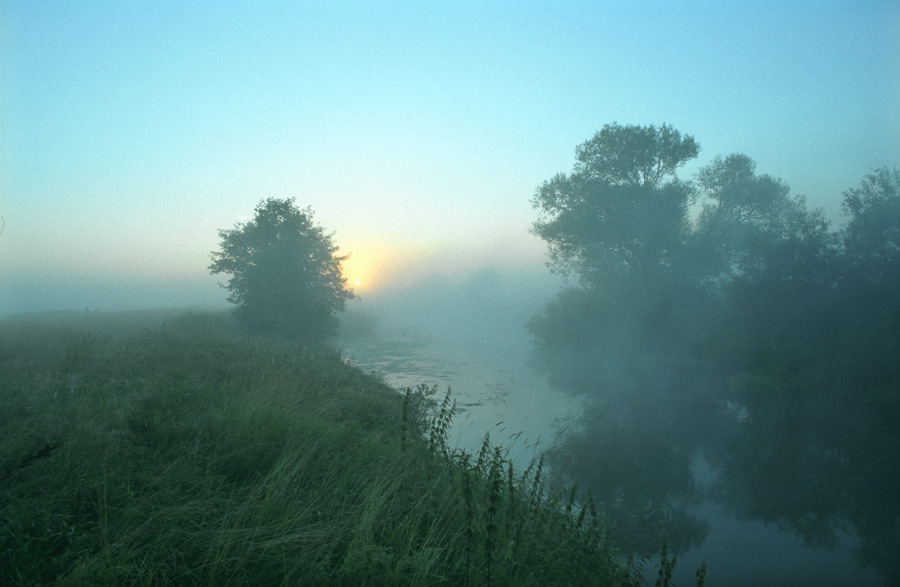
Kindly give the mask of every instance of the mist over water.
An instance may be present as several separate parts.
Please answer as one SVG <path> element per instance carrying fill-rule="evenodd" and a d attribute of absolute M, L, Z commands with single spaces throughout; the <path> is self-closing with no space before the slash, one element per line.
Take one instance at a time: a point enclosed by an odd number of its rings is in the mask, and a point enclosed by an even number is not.
<path fill-rule="evenodd" d="M 510 456 L 520 468 L 577 429 L 584 402 L 555 388 L 536 372 L 533 363 L 534 344 L 525 325 L 552 297 L 562 281 L 539 271 L 503 271 L 491 266 L 463 277 L 438 279 L 434 283 L 362 300 L 351 306 L 344 321 L 349 324 L 365 323 L 366 328 L 351 327 L 338 340 L 346 359 L 363 370 L 374 374 L 399 391 L 422 384 L 438 386 L 438 400 L 450 386 L 457 404 L 457 413 L 451 433 L 451 445 L 477 452 L 487 431 L 493 443 L 511 445 Z M 842 533 L 836 549 L 806 547 L 793 533 L 759 521 L 738 519 L 721 504 L 705 502 L 692 507 L 690 511 L 709 524 L 709 534 L 700 546 L 679 554 L 673 579 L 677 585 L 694 585 L 694 573 L 703 561 L 708 565 L 707 580 L 710 585 L 833 586 L 857 585 L 862 587 L 881 585 L 872 569 L 859 569 L 851 550 L 859 544 L 854 536 Z M 700 481 L 712 482 L 716 474 L 700 459 L 693 470 Z M 654 584 L 658 559 L 648 558 L 646 564 L 646 584 Z"/>
<path fill-rule="evenodd" d="M 502 270 L 494 267 L 485 267 L 469 275 L 437 278 L 418 287 L 380 295 L 373 300 L 363 299 L 351 306 L 344 323 L 370 319 L 375 328 L 361 334 L 353 330 L 341 336 L 339 344 L 348 360 L 363 370 L 380 376 L 391 386 L 399 390 L 420 385 L 437 386 L 436 397 L 441 398 L 449 386 L 458 405 L 450 441 L 471 452 L 477 451 L 489 431 L 493 443 L 509 446 L 518 465 L 527 465 L 529 460 L 548 447 L 578 411 L 579 401 L 552 388 L 530 368 L 531 343 L 526 330 L 526 322 L 552 295 L 559 281 L 541 273 L 543 268 Z"/>
<path fill-rule="evenodd" d="M 669 455 L 691 462 L 690 475 L 702 485 L 695 495 L 706 496 L 695 502 L 671 502 L 709 527 L 698 546 L 681 549 L 674 577 L 678 585 L 692 584 L 696 567 L 706 561 L 710 584 L 747 585 L 879 585 L 877 574 L 869 567 L 860 570 L 854 553 L 864 541 L 852 534 L 853 524 L 813 513 L 799 521 L 813 538 L 837 526 L 835 548 L 809 548 L 794 534 L 790 516 L 806 507 L 809 496 L 794 497 L 781 483 L 803 481 L 791 476 L 812 456 L 824 457 L 838 471 L 859 459 L 877 457 L 872 469 L 849 481 L 829 476 L 833 469 L 813 470 L 813 495 L 832 499 L 842 491 L 882 491 L 892 483 L 892 468 L 882 465 L 897 455 L 890 443 L 870 449 L 869 433 L 881 414 L 853 413 L 862 402 L 848 399 L 848 417 L 815 394 L 785 429 L 764 429 L 738 444 L 727 446 L 728 434 L 716 426 L 760 428 L 791 415 L 782 400 L 816 379 L 791 379 L 797 369 L 727 373 L 723 380 L 707 357 L 675 356 L 673 360 L 659 359 L 673 328 L 661 316 L 674 307 L 696 312 L 679 332 L 693 334 L 711 326 L 705 319 L 717 306 L 694 308 L 684 294 L 648 280 L 617 294 L 601 288 L 586 292 L 551 274 L 545 266 L 484 266 L 471 270 L 408 272 L 400 285 L 362 293 L 362 300 L 352 301 L 341 319 L 346 327 L 337 342 L 347 361 L 377 376 L 399 391 L 421 385 L 436 386 L 438 400 L 450 387 L 458 409 L 449 444 L 475 453 L 488 432 L 492 443 L 507 447 L 519 470 L 547 449 L 556 461 L 572 446 L 576 473 L 594 475 L 592 460 L 618 450 L 629 456 L 627 464 L 649 474 L 652 486 L 658 468 L 660 487 L 678 477 L 665 468 L 675 459 L 657 458 L 684 437 L 700 432 L 724 438 L 716 467 L 699 459 L 703 451 Z M 746 360 L 753 353 L 780 366 L 779 354 L 803 367 L 793 345 L 814 358 L 827 351 L 842 355 L 867 349 L 869 334 L 853 332 L 857 323 L 890 340 L 873 316 L 890 318 L 896 299 L 873 296 L 871 304 L 854 305 L 839 297 L 831 313 L 818 314 L 822 297 L 802 291 L 786 310 L 778 304 L 760 313 L 762 325 L 773 325 L 774 332 L 750 330 L 746 349 L 724 334 L 719 365 Z M 119 310 L 181 306 L 222 308 L 222 292 L 213 279 L 171 280 L 44 277 L 0 283 L 0 314 L 48 310 Z M 861 455 L 840 456 L 834 448 L 786 453 L 773 472 L 751 459 L 791 447 L 801 433 L 820 440 L 846 434 L 863 442 Z M 887 344 L 865 358 L 872 361 L 865 375 L 888 381 L 896 358 Z M 722 412 L 707 419 L 696 415 L 704 407 L 690 393 L 723 392 Z M 541 347 L 534 333 L 535 316 L 556 329 L 555 347 Z M 763 523 L 768 505 L 787 496 L 786 523 Z M 714 483 L 724 466 L 731 475 L 747 470 L 746 487 Z M 615 443 L 602 444 L 579 434 L 624 429 Z M 891 277 L 876 260 L 860 269 L 873 282 Z M 829 331 L 829 321 L 852 312 L 851 332 Z M 743 300 L 749 312 L 771 292 L 759 287 Z M 821 339 L 833 347 L 804 346 L 824 315 Z M 587 393 L 571 393 L 577 388 L 612 393 L 598 402 Z M 844 501 L 855 509 L 869 504 L 848 493 Z M 803 325 L 786 334 L 777 327 L 794 319 Z M 631 401 L 640 410 L 632 423 L 624 409 Z M 803 276 L 814 266 L 801 263 L 789 270 Z M 647 575 L 650 584 L 655 577 L 655 559 L 649 557 Z M 759 403 L 755 421 L 742 401 Z M 672 426 L 679 419 L 695 419 L 696 425 Z M 732 458 L 727 451 L 742 453 L 749 465 Z M 669 401 L 664 420 L 656 407 Z M 776 252 L 768 262 L 776 264 L 786 257 Z M 558 363 L 549 372 L 545 362 L 549 357 Z M 735 237 L 729 247 L 745 244 Z M 877 393 L 869 401 L 884 401 Z"/>

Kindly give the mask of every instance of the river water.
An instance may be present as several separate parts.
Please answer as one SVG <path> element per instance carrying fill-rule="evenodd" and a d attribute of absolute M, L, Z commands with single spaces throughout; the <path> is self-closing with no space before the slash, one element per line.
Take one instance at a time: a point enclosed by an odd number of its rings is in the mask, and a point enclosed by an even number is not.
<path fill-rule="evenodd" d="M 476 327 L 454 328 L 452 323 L 444 323 L 440 329 L 420 329 L 409 324 L 380 329 L 376 336 L 343 338 L 340 342 L 345 358 L 366 372 L 374 373 L 399 391 L 422 384 L 439 387 L 438 400 L 449 386 L 457 403 L 457 413 L 450 435 L 450 445 L 477 452 L 486 432 L 490 432 L 492 443 L 509 447 L 509 455 L 520 467 L 549 447 L 560 434 L 564 434 L 570 418 L 578 413 L 579 403 L 551 387 L 533 374 L 528 364 L 529 342 L 521 322 L 509 322 L 501 328 L 485 322 L 480 329 L 476 320 Z M 833 552 L 804 548 L 794 536 L 762 523 L 739 521 L 714 504 L 705 504 L 697 510 L 710 522 L 710 532 L 704 544 L 680 556 L 675 575 L 675 583 L 683 587 L 695 584 L 694 572 L 704 560 L 708 566 L 707 585 L 828 586 L 877 586 L 879 582 L 870 570 L 858 571 L 849 548 L 853 540 L 848 537 L 843 548 Z M 655 581 L 655 570 L 649 568 L 645 576 L 651 586 Z"/>
<path fill-rule="evenodd" d="M 449 437 L 450 446 L 474 452 L 480 448 L 486 433 L 490 433 L 492 444 L 507 448 L 517 466 L 524 466 L 542 450 L 546 450 L 565 429 L 569 419 L 577 413 L 579 402 L 553 389 L 533 374 L 527 364 L 527 348 L 506 338 L 502 343 L 496 338 L 476 338 L 458 339 L 404 329 L 383 332 L 376 337 L 342 339 L 341 344 L 346 359 L 364 371 L 374 374 L 399 391 L 416 387 L 421 384 L 439 387 L 435 399 L 441 400 L 449 387 L 458 408 Z"/>

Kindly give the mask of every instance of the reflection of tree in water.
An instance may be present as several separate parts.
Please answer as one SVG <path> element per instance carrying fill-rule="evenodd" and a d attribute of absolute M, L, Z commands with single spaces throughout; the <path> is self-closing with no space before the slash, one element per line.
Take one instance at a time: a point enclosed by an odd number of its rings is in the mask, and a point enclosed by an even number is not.
<path fill-rule="evenodd" d="M 572 174 L 558 176 L 540 186 L 533 202 L 541 214 L 534 231 L 548 242 L 555 268 L 575 278 L 576 285 L 563 290 L 530 322 L 536 366 L 557 386 L 588 401 L 578 429 L 550 454 L 560 479 L 581 481 L 605 502 L 617 534 L 641 552 L 655 552 L 663 532 L 677 551 L 704 539 L 705 525 L 689 513 L 690 506 L 707 497 L 722 502 L 740 517 L 775 523 L 813 545 L 833 545 L 845 525 L 860 537 L 859 561 L 875 568 L 888 581 L 899 582 L 900 520 L 900 426 L 900 303 L 900 171 L 880 170 L 844 195 L 848 223 L 834 233 L 820 211 L 811 210 L 780 181 L 755 172 L 754 162 L 744 155 L 716 158 L 689 183 L 674 178 L 675 169 L 698 153 L 695 142 L 670 128 L 609 125 L 578 149 L 578 160 Z M 714 484 L 698 484 L 691 468 L 698 454 L 716 471 Z M 699 216 L 689 216 L 691 203 L 699 205 Z"/>

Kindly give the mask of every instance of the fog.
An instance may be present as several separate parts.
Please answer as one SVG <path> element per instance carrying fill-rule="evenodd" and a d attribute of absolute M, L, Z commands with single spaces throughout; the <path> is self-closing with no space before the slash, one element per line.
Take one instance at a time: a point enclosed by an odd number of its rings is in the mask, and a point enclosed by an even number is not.
<path fill-rule="evenodd" d="M 431 380 L 454 387 L 473 417 L 457 435 L 461 446 L 474 451 L 485 428 L 513 441 L 551 440 L 534 453 L 546 455 L 559 489 L 575 484 L 598 498 L 618 544 L 650 558 L 663 540 L 682 558 L 681 582 L 705 560 L 711 578 L 734 584 L 889 584 L 895 580 L 893 548 L 900 505 L 895 464 L 900 444 L 896 432 L 897 285 L 900 278 L 900 171 L 881 168 L 844 192 L 844 218 L 833 222 L 777 178 L 757 172 L 754 160 L 741 154 L 718 157 L 685 180 L 677 177 L 677 168 L 697 154 L 694 139 L 670 128 L 608 125 L 578 148 L 574 170 L 542 183 L 532 201 L 539 214 L 532 231 L 548 243 L 550 268 L 565 279 L 485 268 L 464 278 L 429 280 L 348 314 L 345 345 L 397 389 Z M 378 361 L 396 354 L 390 338 L 400 332 L 411 336 L 405 342 L 429 351 L 422 354 L 405 351 L 406 362 Z M 643 153 L 627 145 L 638 140 L 651 144 L 651 164 L 641 167 Z M 368 325 L 355 334 L 382 340 L 368 345 L 354 338 L 353 322 Z M 482 384 L 500 393 L 478 395 Z"/>
<path fill-rule="evenodd" d="M 711 584 L 828 585 L 881 585 L 876 571 L 856 560 L 862 540 L 885 540 L 886 536 L 855 536 L 868 528 L 854 523 L 854 511 L 816 502 L 838 492 L 841 500 L 880 499 L 883 507 L 898 507 L 892 494 L 878 498 L 868 484 L 879 477 L 891 484 L 881 456 L 867 464 L 874 478 L 847 479 L 843 470 L 859 457 L 849 452 L 832 472 L 818 464 L 798 478 L 791 472 L 803 468 L 802 446 L 792 446 L 771 472 L 743 449 L 705 459 L 710 447 L 674 437 L 694 438 L 691 419 L 686 428 L 664 418 L 646 402 L 656 402 L 680 419 L 693 410 L 705 414 L 712 445 L 739 442 L 722 429 L 764 416 L 745 416 L 734 395 L 745 374 L 723 379 L 707 371 L 709 357 L 660 360 L 660 347 L 642 338 L 643 323 L 629 323 L 678 291 L 661 294 L 651 282 L 629 290 L 624 298 L 605 291 L 602 300 L 618 300 L 607 315 L 577 297 L 590 290 L 576 275 L 554 275 L 543 261 L 509 266 L 486 265 L 469 269 L 434 262 L 394 275 L 393 284 L 359 295 L 341 316 L 342 330 L 336 342 L 347 360 L 399 390 L 421 384 L 437 386 L 439 395 L 450 386 L 459 407 L 450 439 L 455 446 L 476 451 L 487 431 L 495 443 L 505 444 L 520 467 L 544 453 L 559 474 L 560 488 L 575 479 L 602 503 L 608 491 L 649 491 L 645 505 L 614 503 L 615 531 L 641 519 L 622 539 L 638 549 L 667 536 L 680 556 L 674 579 L 680 584 L 692 584 L 694 570 L 705 561 Z M 4 288 L 7 313 L 59 310 L 94 311 L 174 307 L 225 310 L 224 294 L 216 278 L 155 282 L 137 279 L 55 281 L 49 277 Z M 832 425 L 844 416 L 827 410 L 846 410 L 851 418 L 872 418 L 856 411 L 856 402 L 834 398 L 798 420 L 814 436 L 842 436 Z M 732 486 L 745 476 L 728 469 L 740 457 L 774 482 L 811 493 L 785 510 L 766 511 L 765 504 L 787 497 L 777 485 Z M 721 386 L 698 397 L 728 392 L 712 403 L 723 410 L 714 416 L 689 388 L 695 384 Z M 662 337 L 684 324 L 677 311 L 668 313 L 673 324 L 654 318 L 652 333 Z M 854 437 L 867 444 L 878 424 L 866 419 L 851 425 Z M 812 291 L 809 299 L 789 299 L 792 308 L 822 308 L 821 292 Z M 715 328 L 714 321 L 694 316 L 691 337 Z M 780 422 L 792 409 L 780 401 L 768 417 Z M 755 442 L 773 435 L 790 444 L 792 431 L 773 428 Z M 696 447 L 694 453 L 651 454 L 684 444 Z M 655 579 L 653 552 L 645 550 L 648 581 Z M 594 467 L 616 477 L 612 485 L 582 467 Z M 604 455 L 611 447 L 629 456 L 606 463 Z M 615 437 L 590 436 L 611 422 Z M 740 363 L 745 357 L 716 357 L 716 364 Z M 824 456 L 852 447 L 838 445 L 819 449 Z M 760 353 L 761 349 L 725 345 L 733 352 Z M 561 340 L 545 335 L 547 325 L 560 328 Z M 542 326 L 539 318 L 574 310 L 574 316 L 558 315 Z M 883 457 L 890 463 L 895 455 L 888 439 Z M 659 396 L 657 390 L 686 394 L 684 398 Z M 801 315 L 803 329 L 826 327 L 808 324 L 809 315 Z M 693 480 L 683 488 L 677 483 L 685 473 Z M 635 422 L 629 420 L 634 409 L 646 410 Z M 594 454 L 583 453 L 592 442 L 599 446 Z M 636 365 L 643 371 L 638 378 L 628 371 Z M 833 310 L 828 304 L 822 317 L 832 319 Z M 679 471 L 676 464 L 685 458 L 689 468 Z M 596 348 L 576 348 L 593 339 Z M 565 349 L 559 356 L 548 341 Z M 821 510 L 804 513 L 808 503 Z M 646 400 L 639 397 L 645 388 L 651 392 Z M 733 318 L 730 309 L 715 310 Z"/>
<path fill-rule="evenodd" d="M 530 342 L 525 323 L 552 294 L 558 282 L 541 267 L 511 271 L 493 267 L 485 267 L 470 274 L 434 276 L 416 286 L 360 300 L 352 304 L 342 319 L 343 325 L 339 343 L 349 361 L 381 378 L 399 390 L 420 385 L 436 386 L 439 398 L 450 388 L 459 408 L 451 439 L 454 445 L 476 451 L 488 431 L 497 442 L 522 433 L 511 448 L 518 456 L 520 465 L 527 465 L 530 458 L 540 454 L 532 445 L 548 446 L 578 402 L 552 390 L 529 368 Z"/>
<path fill-rule="evenodd" d="M 450 386 L 459 409 L 450 437 L 454 446 L 476 452 L 486 431 L 496 443 L 508 445 L 510 455 L 521 468 L 553 447 L 563 446 L 576 430 L 590 429 L 592 420 L 584 417 L 585 401 L 549 384 L 536 365 L 534 341 L 526 325 L 568 282 L 545 271 L 505 272 L 496 267 L 487 267 L 468 275 L 429 279 L 419 285 L 355 302 L 344 316 L 345 330 L 338 340 L 349 362 L 381 378 L 399 390 L 420 384 L 438 385 L 439 397 Z M 694 571 L 704 562 L 708 565 L 707 580 L 712 584 L 745 585 L 878 585 L 883 584 L 872 567 L 861 568 L 854 554 L 861 544 L 851 524 L 838 531 L 832 545 L 812 547 L 785 525 L 737 514 L 733 505 L 710 498 L 697 501 L 686 510 L 707 526 L 708 534 L 693 547 L 681 548 L 673 580 L 682 585 L 694 584 Z M 691 470 L 704 495 L 715 493 L 716 471 L 698 455 Z M 657 572 L 652 554 L 644 551 L 647 583 L 653 584 Z M 640 435 L 653 435 L 651 418 Z M 647 530 L 655 540 L 662 535 L 659 528 Z M 815 485 L 831 483 L 825 477 Z"/>
<path fill-rule="evenodd" d="M 103 276 L 30 274 L 17 272 L 5 275 L 0 285 L 0 317 L 37 312 L 86 311 L 92 312 L 176 308 L 188 308 L 212 310 L 225 310 L 227 305 L 215 279 L 205 275 L 185 277 L 181 279 L 164 278 L 151 279 L 146 276 Z"/>
<path fill-rule="evenodd" d="M 458 403 L 453 442 L 470 450 L 488 433 L 520 464 L 543 454 L 554 485 L 600 503 L 615 545 L 645 557 L 650 574 L 663 541 L 678 555 L 677 582 L 685 586 L 703 560 L 712 585 L 867 585 L 900 583 L 900 439 L 898 435 L 900 118 L 900 10 L 891 3 L 547 3 L 258 3 L 134 5 L 104 0 L 87 4 L 3 3 L 0 154 L 0 318 L 36 312 L 93 312 L 171 308 L 262 313 L 288 337 L 304 329 L 284 316 L 313 316 L 326 334 L 341 320 L 335 343 L 346 360 L 395 387 L 450 387 Z M 284 254 L 237 286 L 227 267 L 210 276 L 210 255 L 225 249 L 223 233 L 254 222 L 254 204 L 289 198 L 315 216 L 319 253 Z M 264 246 L 251 238 L 235 268 L 261 268 L 254 254 L 286 235 L 274 228 Z"/>

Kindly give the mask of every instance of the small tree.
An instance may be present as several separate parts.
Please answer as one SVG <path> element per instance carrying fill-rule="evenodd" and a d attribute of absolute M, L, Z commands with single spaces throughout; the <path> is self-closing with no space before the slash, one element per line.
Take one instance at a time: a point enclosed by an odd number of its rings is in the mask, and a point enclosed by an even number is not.
<path fill-rule="evenodd" d="M 255 332 L 280 335 L 291 339 L 322 340 L 335 334 L 338 326 L 337 313 L 345 308 L 346 301 L 355 297 L 342 275 L 341 264 L 348 256 L 339 256 L 331 235 L 314 222 L 312 208 L 298 209 L 294 199 L 268 198 L 257 205 L 254 218 L 248 222 L 235 224 L 235 228 L 218 231 L 221 241 L 220 250 L 211 253 L 212 262 L 209 268 L 212 274 L 223 273 L 232 275 L 224 289 L 231 291 L 227 301 L 236 305 L 233 311 L 238 320 Z"/>

